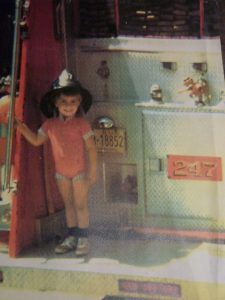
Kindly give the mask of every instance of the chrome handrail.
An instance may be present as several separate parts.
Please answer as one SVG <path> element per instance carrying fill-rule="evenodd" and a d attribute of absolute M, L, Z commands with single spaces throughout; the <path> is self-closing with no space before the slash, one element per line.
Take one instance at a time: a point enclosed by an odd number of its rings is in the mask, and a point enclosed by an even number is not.
<path fill-rule="evenodd" d="M 16 89 L 18 74 L 18 69 L 20 49 L 20 26 L 21 16 L 22 0 L 16 0 L 15 7 L 15 21 L 13 46 L 12 63 L 12 68 L 11 74 L 12 82 L 11 80 L 10 102 L 9 108 L 8 125 L 7 140 L 6 149 L 6 156 L 5 167 L 4 182 L 3 189 L 10 189 L 11 168 L 12 148 L 13 139 L 14 125 L 15 102 L 16 93 Z"/>

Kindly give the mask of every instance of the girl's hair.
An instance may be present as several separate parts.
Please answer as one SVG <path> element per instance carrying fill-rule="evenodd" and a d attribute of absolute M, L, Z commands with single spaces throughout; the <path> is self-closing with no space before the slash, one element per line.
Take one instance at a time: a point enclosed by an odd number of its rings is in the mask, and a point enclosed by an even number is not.
<path fill-rule="evenodd" d="M 59 90 L 59 94 L 58 92 L 54 99 L 54 104 L 58 100 L 61 95 L 68 96 L 73 96 L 80 95 L 81 97 L 81 101 L 82 103 L 82 96 L 80 88 L 77 86 L 68 86 Z M 81 117 L 84 115 L 83 109 L 82 109 L 81 102 L 80 104 L 76 113 L 76 116 Z M 57 107 L 55 105 L 55 107 L 54 111 L 56 116 L 59 116 L 59 112 Z"/>

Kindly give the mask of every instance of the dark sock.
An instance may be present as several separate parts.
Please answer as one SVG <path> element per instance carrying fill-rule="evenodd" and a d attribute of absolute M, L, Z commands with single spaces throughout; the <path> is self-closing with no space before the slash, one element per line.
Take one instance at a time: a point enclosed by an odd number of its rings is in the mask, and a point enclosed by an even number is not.
<path fill-rule="evenodd" d="M 88 228 L 87 228 L 71 227 L 67 229 L 67 231 L 68 235 L 72 235 L 78 237 L 88 237 Z"/>
<path fill-rule="evenodd" d="M 78 228 L 78 237 L 88 237 L 88 228 Z"/>
<path fill-rule="evenodd" d="M 67 231 L 68 235 L 78 236 L 77 235 L 78 233 L 78 229 L 80 228 L 76 227 L 68 227 Z"/>

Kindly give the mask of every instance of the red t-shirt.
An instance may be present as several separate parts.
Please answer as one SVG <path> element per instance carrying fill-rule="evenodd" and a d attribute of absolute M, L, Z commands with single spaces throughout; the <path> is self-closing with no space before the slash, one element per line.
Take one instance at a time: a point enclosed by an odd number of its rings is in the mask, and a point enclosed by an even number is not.
<path fill-rule="evenodd" d="M 94 134 L 88 122 L 82 118 L 75 118 L 68 120 L 64 121 L 59 118 L 53 118 L 45 121 L 39 130 L 40 133 L 48 136 L 50 140 L 54 159 L 56 172 L 64 176 L 71 178 L 82 172 L 84 172 L 86 167 L 85 162 L 85 146 L 84 141 Z"/>

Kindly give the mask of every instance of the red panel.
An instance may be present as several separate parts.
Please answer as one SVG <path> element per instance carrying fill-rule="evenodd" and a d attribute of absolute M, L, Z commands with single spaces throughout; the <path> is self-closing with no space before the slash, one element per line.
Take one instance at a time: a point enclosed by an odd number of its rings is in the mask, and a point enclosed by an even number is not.
<path fill-rule="evenodd" d="M 57 78 L 63 68 L 62 61 L 62 43 L 58 42 L 54 39 L 52 5 L 52 1 L 38 0 L 32 0 L 30 9 L 29 32 L 28 40 L 24 40 L 22 51 L 21 71 L 20 80 L 20 110 L 19 115 L 30 128 L 36 131 L 43 121 L 40 114 L 39 105 L 40 97 L 50 88 L 53 79 Z M 10 255 L 16 257 L 22 249 L 32 244 L 36 237 L 35 228 L 35 218 L 48 215 L 46 200 L 44 168 L 44 161 L 52 157 L 50 151 L 43 157 L 43 147 L 35 148 L 29 144 L 17 134 L 15 147 L 16 151 L 14 160 L 15 162 L 15 173 L 19 183 L 19 189 L 13 202 L 12 213 L 12 218 L 10 235 L 9 250 Z M 55 193 L 56 195 L 54 204 L 56 209 L 62 208 L 62 203 L 59 194 Z M 50 189 L 56 189 L 55 182 L 51 175 L 47 175 Z"/>
<path fill-rule="evenodd" d="M 168 175 L 169 179 L 199 180 L 218 181 L 222 181 L 222 162 L 221 158 L 217 157 L 193 156 L 172 155 L 168 155 L 167 167 Z"/>

